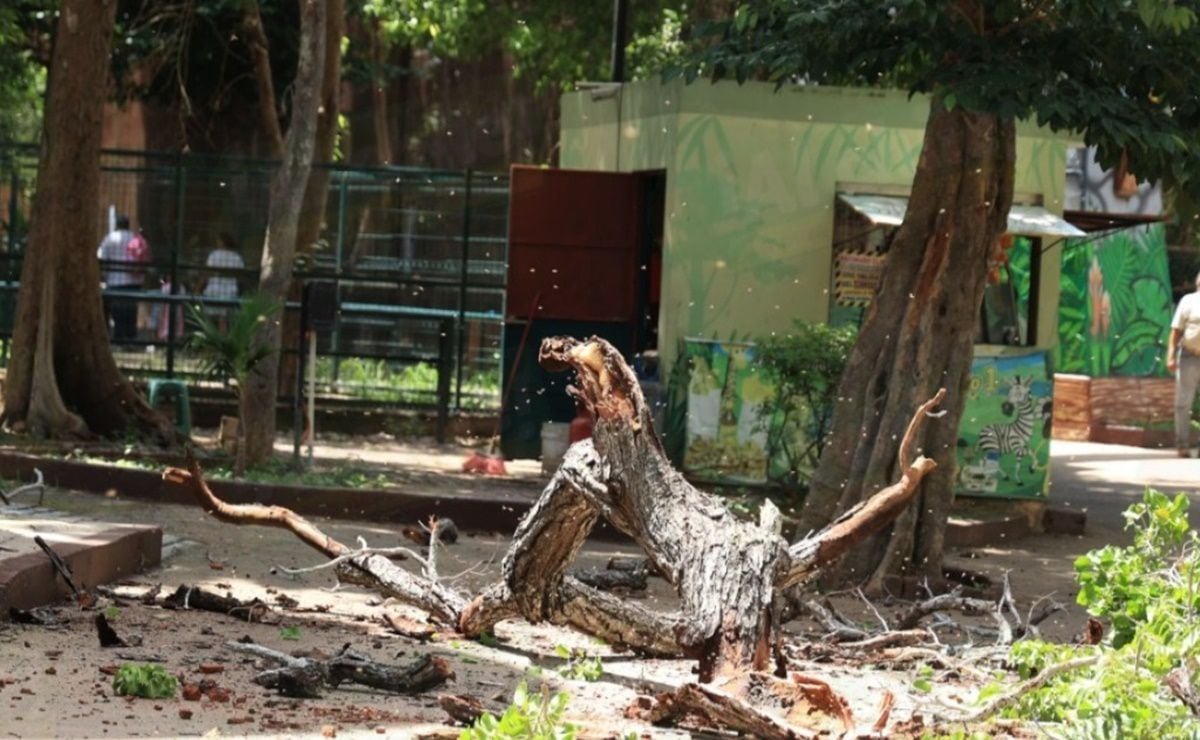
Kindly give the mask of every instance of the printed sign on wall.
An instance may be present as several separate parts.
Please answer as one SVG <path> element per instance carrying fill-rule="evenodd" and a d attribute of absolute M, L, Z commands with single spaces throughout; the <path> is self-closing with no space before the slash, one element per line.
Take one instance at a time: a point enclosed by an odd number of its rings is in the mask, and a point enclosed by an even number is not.
<path fill-rule="evenodd" d="M 836 254 L 834 273 L 834 294 L 835 302 L 843 306 L 865 306 L 870 303 L 882 278 L 885 256 L 880 254 L 860 253 L 849 251 L 843 251 Z"/>
<path fill-rule="evenodd" d="M 761 420 L 763 406 L 773 392 L 755 365 L 755 347 L 751 344 L 687 339 L 685 345 L 690 371 L 687 398 L 686 444 L 684 455 L 684 471 L 694 479 L 724 483 L 762 484 L 767 482 L 767 427 Z"/>
<path fill-rule="evenodd" d="M 1024 355 L 1000 357 L 977 357 L 973 360 L 968 395 L 959 431 L 958 454 L 958 494 L 1010 498 L 1045 498 L 1049 458 L 1049 429 L 1052 406 L 1052 383 L 1046 369 L 1046 353 L 1040 351 Z"/>

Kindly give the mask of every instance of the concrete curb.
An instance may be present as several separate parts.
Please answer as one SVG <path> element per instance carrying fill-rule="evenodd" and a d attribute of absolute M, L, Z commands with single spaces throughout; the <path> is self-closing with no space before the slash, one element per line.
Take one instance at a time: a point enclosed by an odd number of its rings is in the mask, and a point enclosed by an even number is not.
<path fill-rule="evenodd" d="M 216 495 L 233 504 L 254 503 L 284 506 L 304 516 L 413 524 L 426 519 L 432 514 L 451 517 L 460 529 L 512 532 L 532 503 L 511 497 L 492 499 L 475 496 L 441 496 L 394 489 L 364 489 L 279 486 L 233 481 L 212 480 L 210 485 Z M 0 477 L 25 481 L 33 479 L 35 467 L 41 470 L 48 486 L 102 494 L 115 490 L 124 498 L 195 506 L 195 500 L 180 487 L 167 484 L 157 472 L 38 456 L 0 449 Z M 597 527 L 596 534 L 610 539 L 620 536 L 608 527 Z"/>
<path fill-rule="evenodd" d="M 469 531 L 513 532 L 534 501 L 508 496 L 493 498 L 460 494 L 444 496 L 399 489 L 362 489 L 275 485 L 212 479 L 210 486 L 220 498 L 234 504 L 253 503 L 284 506 L 303 516 L 413 524 L 434 515 L 451 517 L 459 528 Z M 30 481 L 36 467 L 42 471 L 49 486 L 103 494 L 114 490 L 124 498 L 195 506 L 195 500 L 181 488 L 165 483 L 157 472 L 40 456 L 0 449 L 0 477 Z M 1003 545 L 1036 531 L 1021 513 L 982 521 L 953 521 L 947 526 L 946 548 Z M 601 520 L 593 530 L 592 537 L 605 541 L 629 541 L 626 537 Z"/>
<path fill-rule="evenodd" d="M 137 525 L 118 525 L 89 536 L 85 542 L 53 543 L 54 551 L 65 560 L 81 588 L 91 588 L 159 565 L 161 556 L 163 533 L 161 527 Z M 58 602 L 70 595 L 69 590 L 43 552 L 31 552 L 0 561 L 0 619 L 7 619 L 9 608 L 28 609 Z"/>

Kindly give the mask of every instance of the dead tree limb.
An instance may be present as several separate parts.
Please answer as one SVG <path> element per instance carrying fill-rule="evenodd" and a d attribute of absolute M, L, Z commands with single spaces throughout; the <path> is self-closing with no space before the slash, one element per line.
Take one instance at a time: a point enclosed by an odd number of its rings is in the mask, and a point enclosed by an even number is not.
<path fill-rule="evenodd" d="M 832 563 L 858 544 L 876 534 L 893 521 L 911 503 L 922 479 L 936 467 L 936 462 L 923 456 L 912 459 L 912 452 L 925 419 L 944 399 L 946 392 L 944 388 L 918 408 L 907 428 L 899 449 L 901 480 L 854 507 L 832 522 L 818 534 L 795 543 L 789 550 L 792 565 L 779 586 L 783 588 L 808 580 L 823 567 Z"/>
<path fill-rule="evenodd" d="M 169 609 L 192 610 L 199 610 L 228 615 L 247 622 L 262 622 L 271 610 L 268 605 L 257 599 L 243 601 L 233 597 L 219 594 L 199 587 L 180 585 L 173 593 L 164 598 L 162 606 Z"/>
<path fill-rule="evenodd" d="M 1041 687 L 1057 676 L 1093 665 L 1099 660 L 1099 655 L 1092 655 L 1062 662 L 1045 667 L 1035 676 L 1023 682 L 1010 691 L 996 697 L 977 709 L 958 716 L 946 719 L 952 722 L 969 724 L 983 721 L 1015 703 L 1028 693 Z"/>
<path fill-rule="evenodd" d="M 1187 666 L 1178 666 L 1170 671 L 1162 680 L 1173 696 L 1185 705 L 1194 717 L 1200 718 L 1200 695 L 1193 686 L 1191 674 Z"/>
<path fill-rule="evenodd" d="M 252 643 L 228 642 L 226 648 L 280 664 L 281 667 L 265 671 L 257 675 L 254 680 L 259 685 L 277 690 L 290 697 L 319 698 L 323 687 L 337 688 L 341 683 L 350 682 L 393 693 L 408 694 L 422 692 L 437 686 L 454 677 L 448 662 L 441 658 L 427 655 L 419 658 L 404 667 L 378 663 L 346 646 L 333 657 L 324 661 L 307 658 L 298 658 Z"/>
<path fill-rule="evenodd" d="M 56 572 L 60 575 L 70 590 L 77 602 L 80 599 L 82 592 L 78 585 L 76 584 L 73 573 L 70 567 L 44 540 L 39 534 L 33 537 L 35 543 L 41 548 L 48 558 Z"/>
<path fill-rule="evenodd" d="M 568 390 L 596 416 L 592 439 L 572 445 L 553 478 L 518 527 L 501 567 L 501 579 L 470 599 L 432 578 L 412 574 L 380 555 L 358 555 L 285 508 L 229 505 L 215 499 L 193 462 L 190 471 L 167 471 L 167 479 L 189 487 L 209 512 L 228 521 L 285 527 L 330 558 L 354 555 L 337 567 L 339 576 L 425 610 L 468 635 L 477 636 L 508 617 L 568 625 L 643 652 L 665 654 L 682 652 L 699 660 L 700 682 L 720 680 L 721 692 L 735 686 L 755 688 L 750 706 L 769 694 L 779 706 L 802 706 L 816 689 L 766 676 L 787 590 L 810 579 L 850 549 L 884 527 L 910 504 L 921 479 L 935 467 L 931 460 L 913 456 L 923 421 L 944 396 L 944 390 L 917 410 L 900 447 L 901 479 L 819 532 L 791 546 L 779 535 L 769 512 L 762 524 L 740 520 L 717 498 L 693 488 L 665 457 L 635 375 L 615 348 L 599 337 L 582 341 L 561 337 L 544 340 L 538 359 L 550 370 L 574 370 L 576 384 Z M 659 615 L 589 587 L 566 573 L 599 517 L 634 540 L 648 557 L 649 565 L 675 588 L 682 602 L 679 614 Z M 681 696 L 718 701 L 720 692 L 712 687 L 687 689 Z M 823 726 L 825 719 L 807 717 L 802 727 Z"/>

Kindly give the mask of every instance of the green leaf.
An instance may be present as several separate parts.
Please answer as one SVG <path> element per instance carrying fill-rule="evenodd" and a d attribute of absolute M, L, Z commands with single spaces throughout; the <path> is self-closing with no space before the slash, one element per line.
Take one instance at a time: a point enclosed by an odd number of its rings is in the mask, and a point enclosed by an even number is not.
<path fill-rule="evenodd" d="M 178 684 L 176 678 L 167 672 L 162 666 L 150 664 L 133 664 L 127 663 L 121 665 L 113 681 L 113 692 L 119 696 L 133 696 L 154 699 L 174 698 Z"/>

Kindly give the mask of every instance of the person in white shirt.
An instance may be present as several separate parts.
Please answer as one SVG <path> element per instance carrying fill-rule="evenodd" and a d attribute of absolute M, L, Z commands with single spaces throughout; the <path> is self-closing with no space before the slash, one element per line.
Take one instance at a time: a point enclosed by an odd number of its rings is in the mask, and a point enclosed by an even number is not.
<path fill-rule="evenodd" d="M 115 229 L 106 235 L 97 249 L 97 257 L 102 263 L 101 271 L 102 285 L 106 290 L 129 291 L 142 291 L 145 278 L 142 266 L 150 260 L 148 243 L 141 234 L 131 230 L 130 219 L 125 215 L 118 215 L 115 220 Z M 137 339 L 137 323 L 138 303 L 130 298 L 105 295 L 105 302 L 112 325 L 112 337 L 114 342 L 125 342 Z"/>
<path fill-rule="evenodd" d="M 209 253 L 205 264 L 206 268 L 215 268 L 223 271 L 211 275 L 207 278 L 202 293 L 205 298 L 235 299 L 239 297 L 238 276 L 224 271 L 245 269 L 244 260 L 238 251 L 236 242 L 230 234 L 223 232 L 220 236 L 220 246 Z M 209 306 L 208 311 L 217 318 L 218 322 L 223 329 L 230 311 L 227 306 Z"/>
<path fill-rule="evenodd" d="M 1174 315 L 1168 340 L 1166 363 L 1167 371 L 1175 374 L 1175 440 L 1179 457 L 1189 457 L 1191 445 L 1191 419 L 1193 404 L 1200 381 L 1200 273 L 1195 278 L 1196 291 L 1186 295 L 1181 299 Z"/>

